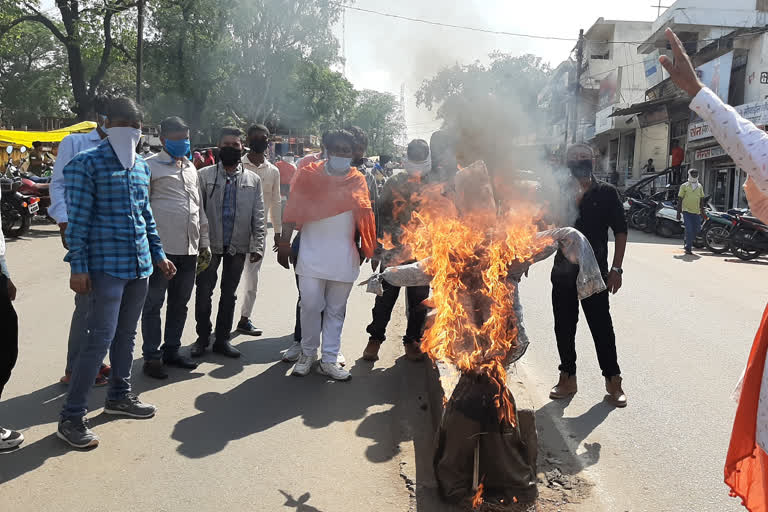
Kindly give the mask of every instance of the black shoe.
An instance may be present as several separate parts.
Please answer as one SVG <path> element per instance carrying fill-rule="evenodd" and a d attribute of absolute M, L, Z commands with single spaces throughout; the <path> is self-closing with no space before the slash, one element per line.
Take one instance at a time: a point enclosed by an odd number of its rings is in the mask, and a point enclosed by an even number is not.
<path fill-rule="evenodd" d="M 163 366 L 163 362 L 159 360 L 150 360 L 144 362 L 143 369 L 143 373 L 148 376 L 155 379 L 162 380 L 167 379 L 169 375 L 165 370 Z"/>
<path fill-rule="evenodd" d="M 208 343 L 204 343 L 198 339 L 192 346 L 190 353 L 191 356 L 196 358 L 198 357 L 202 357 L 205 353 Z"/>
<path fill-rule="evenodd" d="M 141 402 L 137 396 L 129 392 L 126 396 L 118 400 L 106 400 L 104 409 L 104 413 L 108 414 L 126 416 L 134 418 L 150 418 L 154 416 L 156 411 L 156 407 L 152 405 Z"/>
<path fill-rule="evenodd" d="M 166 366 L 179 368 L 192 370 L 198 368 L 198 363 L 194 361 L 179 354 L 176 354 L 167 358 L 163 358 L 163 361 Z"/>
<path fill-rule="evenodd" d="M 241 356 L 241 352 L 232 346 L 228 340 L 223 342 L 215 342 L 212 348 L 212 352 L 216 353 L 232 358 L 238 358 Z"/>
<path fill-rule="evenodd" d="M 237 328 L 237 332 L 248 335 L 255 336 L 261 336 L 263 333 L 263 331 L 255 326 L 249 318 L 244 322 L 242 321 L 238 323 Z"/>

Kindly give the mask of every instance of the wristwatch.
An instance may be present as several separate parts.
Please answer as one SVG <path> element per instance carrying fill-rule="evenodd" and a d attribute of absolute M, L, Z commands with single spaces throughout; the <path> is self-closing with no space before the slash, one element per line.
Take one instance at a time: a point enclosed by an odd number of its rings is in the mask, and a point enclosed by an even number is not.
<path fill-rule="evenodd" d="M 623 275 L 623 269 L 622 269 L 618 267 L 612 267 L 611 271 L 615 271 L 617 273 L 621 276 Z"/>

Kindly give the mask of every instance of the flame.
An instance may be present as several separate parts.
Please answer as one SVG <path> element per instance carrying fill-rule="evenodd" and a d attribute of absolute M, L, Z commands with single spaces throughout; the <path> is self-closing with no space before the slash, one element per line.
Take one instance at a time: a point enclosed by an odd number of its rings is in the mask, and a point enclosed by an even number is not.
<path fill-rule="evenodd" d="M 392 235 L 389 233 L 384 233 L 383 237 L 379 240 L 380 243 L 383 249 L 388 250 L 392 250 L 396 247 L 394 243 L 393 244 Z"/>
<path fill-rule="evenodd" d="M 461 178 L 457 175 L 455 203 L 434 186 L 421 193 L 419 210 L 413 213 L 412 220 L 404 229 L 401 242 L 412 258 L 424 262 L 431 277 L 432 301 L 435 307 L 434 322 L 426 329 L 421 347 L 434 361 L 445 361 L 455 365 L 463 373 L 474 372 L 486 375 L 496 386 L 494 401 L 501 424 L 515 425 L 515 412 L 511 395 L 506 386 L 505 358 L 516 343 L 518 333 L 513 300 L 516 283 L 508 279 L 510 265 L 532 261 L 535 254 L 551 241 L 535 237 L 540 213 L 532 203 L 519 204 L 502 212 L 496 212 L 492 202 L 489 208 L 482 183 L 478 185 L 478 178 L 489 179 L 483 165 L 481 171 Z M 471 183 L 467 193 L 462 192 L 462 183 Z M 477 201 L 486 201 L 478 207 Z"/>
<path fill-rule="evenodd" d="M 473 510 L 477 510 L 484 502 L 483 498 L 484 486 L 481 482 L 478 487 L 477 491 L 473 498 L 472 502 L 472 506 Z"/>

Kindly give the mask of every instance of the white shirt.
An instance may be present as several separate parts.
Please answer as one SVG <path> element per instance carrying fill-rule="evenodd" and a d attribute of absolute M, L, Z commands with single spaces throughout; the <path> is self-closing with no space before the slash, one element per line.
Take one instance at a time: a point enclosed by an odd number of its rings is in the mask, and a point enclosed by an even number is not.
<path fill-rule="evenodd" d="M 64 167 L 79 153 L 98 146 L 102 141 L 98 131 L 95 129 L 87 134 L 71 134 L 67 136 L 60 142 L 57 156 L 53 168 L 50 188 L 51 204 L 48 210 L 48 214 L 59 224 L 68 222 L 65 183 L 63 172 Z"/>
<path fill-rule="evenodd" d="M 352 283 L 359 277 L 360 267 L 360 256 L 354 241 L 356 227 L 353 212 L 348 211 L 335 216 L 307 223 L 302 226 L 298 259 L 295 271 L 297 275 L 333 281 Z"/>
<path fill-rule="evenodd" d="M 6 251 L 6 246 L 3 233 L 0 228 L 0 273 L 5 274 L 10 279 L 10 275 L 7 266 L 5 257 Z"/>
<path fill-rule="evenodd" d="M 264 163 L 258 166 L 252 163 L 249 158 L 247 153 L 242 159 L 243 166 L 247 169 L 257 174 L 261 179 L 265 212 L 265 219 L 271 218 L 275 234 L 282 233 L 282 202 L 280 190 L 280 176 L 279 169 L 265 159 Z"/>
<path fill-rule="evenodd" d="M 202 203 L 200 180 L 197 170 L 193 163 L 185 158 L 178 162 L 164 151 L 146 158 L 151 172 L 150 191 L 150 203 L 159 234 L 166 254 L 177 255 L 198 255 L 200 248 L 209 247 L 208 234 L 208 222 Z"/>

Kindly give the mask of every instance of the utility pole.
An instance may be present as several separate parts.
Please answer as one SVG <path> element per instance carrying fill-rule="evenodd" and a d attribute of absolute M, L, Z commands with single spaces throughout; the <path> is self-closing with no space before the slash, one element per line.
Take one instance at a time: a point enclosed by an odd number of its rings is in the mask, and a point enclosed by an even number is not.
<path fill-rule="evenodd" d="M 136 102 L 141 105 L 142 102 L 142 85 L 143 63 L 144 26 L 145 8 L 145 0 L 138 0 L 137 5 L 138 10 L 137 29 L 138 33 L 136 55 Z"/>
<path fill-rule="evenodd" d="M 572 136 L 571 142 L 576 144 L 577 133 L 579 125 L 579 104 L 581 100 L 581 91 L 582 89 L 580 79 L 582 72 L 583 63 L 584 37 L 584 30 L 580 29 L 579 37 L 576 49 L 577 53 L 576 81 L 574 93 L 574 103 L 573 107 L 574 115 L 572 120 L 573 124 L 571 138 Z"/>
<path fill-rule="evenodd" d="M 653 7 L 657 8 L 657 18 L 660 17 L 661 11 L 661 9 L 666 9 L 670 7 L 668 6 L 664 6 L 661 4 L 661 0 L 658 0 L 658 5 L 654 5 L 650 6 Z"/>

